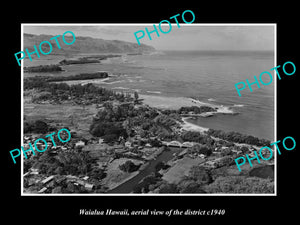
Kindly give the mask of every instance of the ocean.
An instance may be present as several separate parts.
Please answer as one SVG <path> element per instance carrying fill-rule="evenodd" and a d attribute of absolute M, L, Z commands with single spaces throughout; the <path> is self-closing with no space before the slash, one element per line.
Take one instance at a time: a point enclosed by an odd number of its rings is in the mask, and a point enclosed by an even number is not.
<path fill-rule="evenodd" d="M 124 55 L 118 58 L 110 58 L 101 62 L 101 64 L 93 64 L 71 65 L 63 66 L 64 71 L 62 75 L 100 71 L 107 71 L 114 78 L 98 84 L 105 87 L 120 91 L 127 91 L 131 92 L 136 91 L 141 94 L 170 97 L 183 97 L 196 99 L 203 102 L 226 107 L 238 114 L 217 114 L 212 117 L 189 119 L 190 122 L 203 127 L 223 130 L 226 131 L 235 131 L 274 141 L 274 76 L 273 82 L 267 86 L 262 85 L 259 90 L 256 85 L 252 85 L 253 91 L 251 93 L 248 87 L 241 92 L 242 96 L 240 98 L 233 84 L 249 79 L 250 83 L 254 81 L 254 76 L 257 76 L 264 71 L 268 71 L 274 67 L 274 52 L 228 51 L 162 51 L 144 55 Z M 48 60 L 47 64 L 56 63 L 61 60 L 53 56 L 53 60 Z M 43 64 L 44 59 L 40 58 L 34 64 Z M 265 84 L 269 81 L 267 77 L 264 77 Z M 26 63 L 27 66 L 33 66 L 31 63 Z"/>

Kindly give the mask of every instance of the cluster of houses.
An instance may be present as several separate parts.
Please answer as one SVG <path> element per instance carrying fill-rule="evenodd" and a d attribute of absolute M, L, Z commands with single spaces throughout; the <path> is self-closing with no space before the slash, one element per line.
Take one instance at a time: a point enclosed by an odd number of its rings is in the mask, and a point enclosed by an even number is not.
<path fill-rule="evenodd" d="M 162 141 L 162 145 L 164 145 L 170 147 L 186 148 L 192 147 L 196 144 L 192 142 L 184 142 L 182 143 L 178 141 L 172 141 L 168 142 L 166 141 Z"/>
<path fill-rule="evenodd" d="M 84 176 L 80 177 L 69 175 L 53 175 L 46 177 L 42 175 L 38 175 L 39 173 L 38 169 L 35 169 L 31 168 L 28 172 L 23 175 L 24 179 L 27 183 L 27 188 L 33 185 L 40 187 L 40 189 L 36 192 L 39 193 L 51 193 L 54 188 L 60 185 L 64 182 L 66 184 L 70 183 L 76 186 L 82 187 L 85 191 L 89 192 L 93 191 L 95 185 L 88 182 L 89 177 L 88 176 Z M 32 175 L 37 175 L 35 176 L 30 176 Z"/>
<path fill-rule="evenodd" d="M 47 151 L 50 151 L 50 154 L 54 155 L 57 154 L 58 151 L 63 151 L 65 152 L 72 151 L 72 143 L 74 143 L 74 141 L 67 142 L 63 143 L 57 140 L 55 142 L 55 147 L 52 141 L 50 135 L 49 137 L 45 137 L 42 139 L 46 140 L 47 147 Z M 43 142 L 38 142 L 34 144 L 33 143 L 40 137 L 36 135 L 31 135 L 33 134 L 29 135 L 24 135 L 23 140 L 23 146 L 24 150 L 26 150 L 30 148 L 30 143 L 32 146 L 33 150 L 35 153 L 39 151 L 36 150 L 36 146 L 39 149 L 45 149 L 46 147 L 45 143 Z M 32 151 L 28 151 L 26 152 L 27 158 L 30 158 L 33 154 L 33 152 Z M 71 132 L 71 136 L 73 136 L 75 132 Z"/>

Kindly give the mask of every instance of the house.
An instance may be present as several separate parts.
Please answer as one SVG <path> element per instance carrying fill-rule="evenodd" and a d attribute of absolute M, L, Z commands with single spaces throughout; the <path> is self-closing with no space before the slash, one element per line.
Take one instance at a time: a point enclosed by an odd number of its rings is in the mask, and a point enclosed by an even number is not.
<path fill-rule="evenodd" d="M 69 181 L 76 181 L 77 179 L 77 177 L 72 175 L 66 175 L 66 179 Z"/>
<path fill-rule="evenodd" d="M 86 176 L 82 178 L 82 179 L 86 181 L 89 177 L 90 176 Z"/>
<path fill-rule="evenodd" d="M 25 177 L 29 175 L 31 173 L 29 172 L 25 172 L 27 173 L 23 174 L 23 177 Z"/>
<path fill-rule="evenodd" d="M 30 168 L 30 171 L 33 172 L 37 172 L 38 174 L 39 170 L 40 169 L 34 168 Z"/>
<path fill-rule="evenodd" d="M 130 148 L 132 145 L 132 143 L 128 141 L 125 142 L 125 147 L 126 147 Z"/>
<path fill-rule="evenodd" d="M 85 182 L 81 180 L 78 179 L 76 183 L 77 183 L 84 186 L 85 184 Z"/>
<path fill-rule="evenodd" d="M 84 187 L 89 191 L 92 191 L 94 186 L 93 184 L 85 183 Z"/>
<path fill-rule="evenodd" d="M 195 145 L 191 142 L 183 142 L 182 145 L 182 147 L 186 147 L 187 148 L 192 147 Z"/>
<path fill-rule="evenodd" d="M 105 141 L 104 140 L 103 138 L 99 138 L 99 144 L 101 144 Z"/>
<path fill-rule="evenodd" d="M 37 171 L 33 171 L 29 173 L 32 175 L 36 175 L 40 173 Z"/>
<path fill-rule="evenodd" d="M 25 141 L 26 140 L 28 140 L 32 137 L 26 136 L 24 136 Z"/>
<path fill-rule="evenodd" d="M 44 187 L 42 189 L 37 192 L 39 193 L 44 193 L 47 189 L 48 188 Z"/>
<path fill-rule="evenodd" d="M 79 141 L 76 143 L 75 144 L 76 147 L 84 147 L 85 146 L 85 142 L 84 142 L 80 140 L 81 141 Z"/>
<path fill-rule="evenodd" d="M 203 159 L 206 157 L 204 154 L 199 154 L 199 157 Z"/>
<path fill-rule="evenodd" d="M 181 147 L 181 143 L 177 141 L 172 141 L 170 142 L 169 142 L 168 146 L 175 147 Z"/>
<path fill-rule="evenodd" d="M 220 157 L 222 154 L 222 153 L 217 151 L 213 151 L 212 154 Z"/>
<path fill-rule="evenodd" d="M 54 178 L 53 174 L 52 176 L 50 176 L 47 178 L 41 181 L 44 185 L 45 184 L 52 180 Z"/>
<path fill-rule="evenodd" d="M 162 141 L 162 145 L 164 145 L 168 146 L 169 142 L 166 141 Z"/>
<path fill-rule="evenodd" d="M 138 154 L 131 152 L 127 152 L 123 154 L 126 156 L 130 156 L 129 157 L 131 156 L 136 157 L 138 156 Z"/>

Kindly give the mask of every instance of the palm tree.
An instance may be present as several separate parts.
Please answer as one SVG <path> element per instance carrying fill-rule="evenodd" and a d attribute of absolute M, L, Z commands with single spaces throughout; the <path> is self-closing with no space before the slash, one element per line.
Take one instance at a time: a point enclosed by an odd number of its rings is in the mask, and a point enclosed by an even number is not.
<path fill-rule="evenodd" d="M 135 90 L 134 95 L 135 100 L 136 102 L 139 98 L 139 96 L 137 92 Z"/>

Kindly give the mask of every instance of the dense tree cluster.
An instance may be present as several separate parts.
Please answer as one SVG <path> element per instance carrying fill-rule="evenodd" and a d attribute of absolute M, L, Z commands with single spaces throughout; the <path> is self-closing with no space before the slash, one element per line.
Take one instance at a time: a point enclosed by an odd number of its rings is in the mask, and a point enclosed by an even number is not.
<path fill-rule="evenodd" d="M 102 137 L 104 140 L 105 141 L 109 143 L 112 142 L 117 141 L 120 136 L 127 138 L 127 134 L 125 129 L 123 128 L 121 123 L 111 122 L 97 121 L 99 122 L 93 122 L 90 127 L 90 132 L 93 136 Z"/>
<path fill-rule="evenodd" d="M 48 132 L 50 130 L 50 126 L 45 122 L 41 120 L 37 120 L 35 121 L 30 121 L 32 122 L 25 121 L 24 124 L 24 133 L 40 133 L 44 134 Z"/>
<path fill-rule="evenodd" d="M 199 166 L 193 166 L 190 170 L 189 174 L 189 178 L 193 180 L 199 184 L 203 185 L 204 184 L 208 184 L 212 182 L 212 178 L 210 172 L 203 167 Z"/>
<path fill-rule="evenodd" d="M 205 145 L 197 144 L 192 147 L 188 149 L 189 153 L 192 153 L 203 154 L 207 156 L 211 155 L 212 153 L 212 149 Z"/>
<path fill-rule="evenodd" d="M 35 89 L 44 92 L 49 92 L 49 94 L 41 95 L 35 98 L 34 101 L 49 100 L 54 100 L 63 101 L 68 99 L 72 99 L 75 102 L 79 104 L 97 104 L 102 103 L 109 100 L 117 100 L 121 102 L 127 100 L 131 100 L 131 96 L 129 94 L 125 95 L 122 93 L 118 93 L 111 90 L 100 87 L 97 87 L 91 83 L 83 85 L 79 84 L 75 85 L 69 85 L 65 83 L 49 83 L 46 78 L 41 77 L 37 76 L 38 77 L 31 77 L 24 80 L 24 90 Z"/>
<path fill-rule="evenodd" d="M 202 134 L 200 132 L 192 131 L 186 131 L 180 135 L 183 141 L 193 142 L 197 142 L 201 144 L 203 144 L 212 145 L 214 142 L 212 138 L 208 135 Z"/>
<path fill-rule="evenodd" d="M 90 132 L 94 135 L 98 136 L 104 134 L 97 130 L 99 126 L 103 126 L 105 128 L 99 128 L 101 131 L 107 127 L 109 130 L 109 126 L 103 123 L 109 123 L 113 128 L 113 124 L 118 125 L 118 127 L 121 127 L 121 123 L 127 134 L 129 136 L 139 135 L 144 138 L 146 137 L 155 136 L 161 139 L 164 135 L 175 134 L 172 130 L 172 126 L 179 126 L 175 120 L 167 115 L 159 114 L 156 110 L 149 107 L 145 107 L 141 106 L 137 107 L 132 103 L 117 104 L 113 104 L 106 102 L 99 110 L 95 117 L 94 116 L 93 122 L 90 128 Z M 157 141 L 153 141 L 154 146 L 160 146 L 160 143 Z"/>
<path fill-rule="evenodd" d="M 67 60 L 65 59 L 59 62 L 59 64 L 63 65 L 78 64 L 96 63 L 100 63 L 100 61 L 96 59 L 81 58 L 79 59 L 69 59 Z"/>
<path fill-rule="evenodd" d="M 83 73 L 74 75 L 66 76 L 54 76 L 44 77 L 44 79 L 48 82 L 54 82 L 65 81 L 76 80 L 80 80 L 97 79 L 106 78 L 108 77 L 108 73 L 106 72 L 95 72 L 93 73 Z"/>
<path fill-rule="evenodd" d="M 159 186 L 162 181 L 162 180 L 158 174 L 152 173 L 151 174 L 147 176 L 138 184 L 133 188 L 133 193 L 149 193 L 147 192 L 152 191 Z"/>
<path fill-rule="evenodd" d="M 63 71 L 61 67 L 58 65 L 39 65 L 41 66 L 25 67 L 24 68 L 24 72 L 32 72 L 30 73 L 39 72 L 58 72 Z"/>
<path fill-rule="evenodd" d="M 233 176 L 227 176 L 225 177 L 217 177 L 215 181 L 205 187 L 206 192 L 211 193 L 273 193 L 274 191 L 274 181 L 269 179 L 264 179 L 255 177 Z"/>
<path fill-rule="evenodd" d="M 139 169 L 140 165 L 138 165 L 134 164 L 131 160 L 126 161 L 124 164 L 123 164 L 119 166 L 119 169 L 125 172 L 129 172 L 130 173 L 135 171 Z"/>
<path fill-rule="evenodd" d="M 175 110 L 177 109 L 167 109 L 161 110 L 162 113 L 166 115 L 177 114 L 187 114 L 191 112 L 194 114 L 199 114 L 207 112 L 213 112 L 218 111 L 214 108 L 209 106 L 185 106 Z"/>
<path fill-rule="evenodd" d="M 95 178 L 104 177 L 104 174 L 102 170 L 100 171 L 96 165 L 95 160 L 86 152 L 79 152 L 75 151 L 69 152 L 61 151 L 57 150 L 57 154 L 53 155 L 49 149 L 42 154 L 37 155 L 31 160 L 25 160 L 27 169 L 28 168 L 32 167 L 40 170 L 40 174 L 53 175 L 88 175 Z"/>
<path fill-rule="evenodd" d="M 227 132 L 220 130 L 209 129 L 207 132 L 207 134 L 215 137 L 220 138 L 224 140 L 240 143 L 244 143 L 253 145 L 262 146 L 268 146 L 270 145 L 270 141 L 269 140 L 261 139 L 254 137 L 250 135 L 247 135 L 232 131 L 233 132 Z"/>
<path fill-rule="evenodd" d="M 120 57 L 121 55 L 108 54 L 106 55 L 96 55 L 83 57 L 76 59 L 65 59 L 59 62 L 59 64 L 63 65 L 78 64 L 95 63 L 100 63 L 100 60 L 104 60 L 108 58 L 116 57 Z"/>
<path fill-rule="evenodd" d="M 199 106 L 201 107 L 196 106 L 192 106 L 188 107 L 188 106 L 186 107 L 182 107 L 178 110 L 177 111 L 178 113 L 183 114 L 188 114 L 189 112 L 193 112 L 195 114 L 200 114 L 206 112 L 215 112 L 216 110 L 216 109 L 209 106 Z"/>

